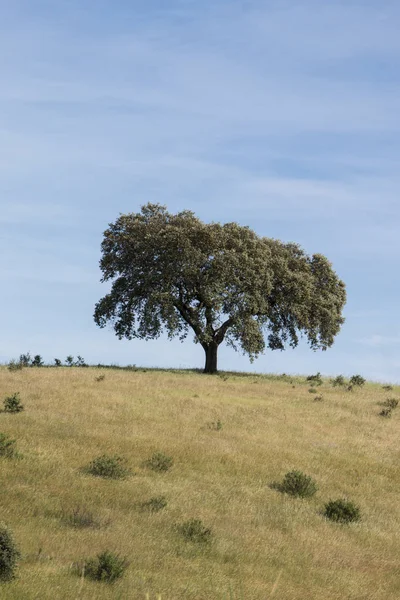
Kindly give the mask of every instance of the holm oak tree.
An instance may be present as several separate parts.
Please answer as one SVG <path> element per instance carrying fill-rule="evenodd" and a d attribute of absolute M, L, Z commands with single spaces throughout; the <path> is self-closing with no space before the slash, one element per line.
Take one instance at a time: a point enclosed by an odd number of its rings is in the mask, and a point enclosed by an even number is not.
<path fill-rule="evenodd" d="M 164 206 L 149 203 L 141 208 L 141 212 L 121 215 L 104 233 L 100 266 L 103 274 L 102 282 L 112 281 L 111 290 L 95 306 L 94 321 L 102 328 L 110 321 L 118 338 L 155 339 L 165 330 L 170 338 L 177 336 L 183 341 L 191 328 L 205 352 L 205 373 L 217 372 L 217 352 L 223 340 L 235 349 L 239 348 L 253 360 L 266 348 L 283 350 L 287 346 L 296 347 L 301 336 L 305 336 L 311 348 L 324 350 L 331 346 L 343 322 L 342 312 L 346 299 L 345 285 L 337 276 L 327 258 L 320 254 L 309 256 L 296 244 L 259 236 L 248 227 L 233 223 L 203 223 L 190 210 L 171 215 Z"/>

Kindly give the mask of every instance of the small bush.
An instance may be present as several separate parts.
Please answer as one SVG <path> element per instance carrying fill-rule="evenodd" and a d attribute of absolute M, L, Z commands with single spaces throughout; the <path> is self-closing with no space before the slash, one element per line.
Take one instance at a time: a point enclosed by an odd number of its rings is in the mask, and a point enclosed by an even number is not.
<path fill-rule="evenodd" d="M 392 408 L 388 407 L 384 408 L 380 411 L 379 416 L 385 417 L 386 418 L 390 418 L 392 415 Z"/>
<path fill-rule="evenodd" d="M 218 419 L 217 421 L 211 422 L 208 423 L 208 428 L 212 430 L 219 431 L 221 430 L 223 426 L 221 421 Z"/>
<path fill-rule="evenodd" d="M 391 391 L 393 390 L 393 386 L 391 385 L 383 385 L 382 388 L 383 389 L 386 391 Z"/>
<path fill-rule="evenodd" d="M 84 563 L 83 567 L 84 575 L 94 580 L 104 582 L 111 583 L 120 578 L 124 573 L 128 565 L 127 559 L 108 551 L 104 551 L 96 556 L 95 558 L 89 559 Z"/>
<path fill-rule="evenodd" d="M 65 361 L 67 366 L 72 367 L 74 364 L 74 357 L 72 355 L 68 355 L 70 356 L 67 356 Z"/>
<path fill-rule="evenodd" d="M 19 393 L 14 393 L 13 395 L 5 398 L 4 401 L 4 411 L 7 412 L 12 413 L 16 413 L 20 412 L 25 409 L 24 408 L 24 407 L 21 403 L 20 396 L 19 398 Z"/>
<path fill-rule="evenodd" d="M 158 497 L 153 497 L 151 498 L 147 501 L 141 504 L 141 508 L 146 511 L 153 512 L 158 512 L 165 508 L 167 505 L 167 501 L 165 497 L 166 496 L 156 496 Z"/>
<path fill-rule="evenodd" d="M 280 492 L 294 496 L 304 498 L 313 496 L 318 489 L 315 481 L 310 477 L 300 471 L 295 470 L 290 472 L 286 473 L 282 482 L 282 483 L 277 486 Z"/>
<path fill-rule="evenodd" d="M 18 560 L 20 557 L 20 553 L 16 546 L 11 532 L 4 526 L 0 524 L 0 581 L 8 581 L 14 578 Z"/>
<path fill-rule="evenodd" d="M 309 388 L 308 392 L 312 394 L 316 394 L 317 393 L 317 389 L 313 387 Z"/>
<path fill-rule="evenodd" d="M 78 355 L 77 358 L 77 359 L 74 364 L 75 366 L 80 367 L 86 367 L 88 366 L 85 362 L 84 358 Z"/>
<path fill-rule="evenodd" d="M 62 365 L 62 361 L 60 359 L 56 358 L 54 360 L 54 366 L 57 367 L 61 367 Z"/>
<path fill-rule="evenodd" d="M 145 466 L 146 466 L 154 471 L 159 472 L 165 472 L 169 470 L 172 466 L 174 462 L 172 457 L 166 455 L 160 452 L 157 452 L 152 455 L 152 457 L 145 462 Z"/>
<path fill-rule="evenodd" d="M 7 367 L 10 372 L 12 372 L 22 370 L 24 365 L 20 362 L 13 359 L 8 363 Z"/>
<path fill-rule="evenodd" d="M 383 404 L 391 409 L 394 409 L 398 407 L 399 401 L 397 398 L 388 398 Z"/>
<path fill-rule="evenodd" d="M 97 376 L 95 379 L 96 382 L 100 382 L 104 380 L 105 378 L 105 374 L 104 374 Z"/>
<path fill-rule="evenodd" d="M 324 400 L 322 399 L 324 399 L 322 395 L 316 395 L 313 400 L 315 402 L 320 402 Z"/>
<path fill-rule="evenodd" d="M 16 450 L 16 440 L 11 440 L 5 433 L 0 433 L 0 457 L 11 458 L 16 457 L 18 454 Z"/>
<path fill-rule="evenodd" d="M 19 358 L 19 362 L 21 365 L 21 367 L 26 367 L 30 366 L 32 359 L 29 352 L 25 354 L 21 354 Z"/>
<path fill-rule="evenodd" d="M 84 470 L 91 475 L 99 477 L 115 479 L 122 479 L 126 477 L 131 473 L 130 469 L 126 467 L 126 459 L 116 455 L 106 455 L 104 454 L 94 459 Z"/>
<path fill-rule="evenodd" d="M 316 373 L 318 374 L 308 376 L 306 379 L 306 380 L 315 385 L 319 386 L 323 384 L 323 381 L 320 372 Z"/>
<path fill-rule="evenodd" d="M 364 378 L 360 375 L 354 375 L 350 378 L 349 382 L 349 386 L 354 387 L 362 387 L 366 382 L 365 378 Z"/>
<path fill-rule="evenodd" d="M 34 367 L 40 367 L 44 366 L 44 363 L 42 357 L 39 355 L 35 355 L 33 359 L 32 358 L 31 366 Z"/>
<path fill-rule="evenodd" d="M 102 524 L 101 520 L 89 509 L 83 506 L 79 505 L 69 512 L 63 510 L 62 519 L 66 525 L 76 528 L 100 528 Z"/>
<path fill-rule="evenodd" d="M 361 519 L 360 508 L 352 502 L 341 499 L 336 500 L 332 500 L 325 504 L 324 511 L 324 516 L 329 519 L 336 522 L 342 523 L 346 523 L 358 521 Z"/>
<path fill-rule="evenodd" d="M 212 540 L 212 532 L 210 528 L 205 527 L 200 519 L 191 519 L 177 526 L 178 531 L 186 541 L 201 544 L 209 544 Z"/>
<path fill-rule="evenodd" d="M 335 387 L 344 386 L 346 383 L 345 379 L 343 375 L 338 375 L 338 376 L 332 379 L 331 382 L 333 387 Z"/>

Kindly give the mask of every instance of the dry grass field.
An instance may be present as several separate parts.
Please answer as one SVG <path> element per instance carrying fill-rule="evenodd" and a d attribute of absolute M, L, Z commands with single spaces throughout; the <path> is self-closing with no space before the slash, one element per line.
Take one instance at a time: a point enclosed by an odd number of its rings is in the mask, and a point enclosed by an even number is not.
<path fill-rule="evenodd" d="M 229 374 L 209 377 L 191 372 L 81 368 L 28 368 L 11 373 L 3 366 L 0 370 L 0 409 L 4 397 L 19 391 L 25 410 L 17 414 L 0 413 L 0 431 L 16 439 L 21 458 L 0 458 L 1 477 L 0 520 L 11 529 L 22 553 L 15 581 L 0 584 L 0 597 L 4 600 L 138 599 L 145 600 L 269 600 L 394 600 L 400 598 L 400 449 L 399 445 L 400 405 L 389 419 L 377 415 L 387 397 L 400 397 L 400 387 L 387 392 L 377 383 L 350 392 L 326 382 L 316 390 L 324 398 L 317 402 L 305 378 Z M 127 557 L 130 564 L 123 577 L 111 585 L 79 577 L 72 565 L 107 549 Z M 81 469 L 102 453 L 126 457 L 133 474 L 122 481 L 91 476 Z M 310 499 L 297 499 L 281 493 L 271 485 L 295 468 L 315 478 L 319 491 Z M 344 496 L 360 506 L 362 521 L 345 526 L 329 521 L 321 513 L 326 501 Z M 184 540 L 175 525 L 196 517 L 212 530 L 212 544 L 204 545 Z M 161 473 L 150 470 L 144 462 L 158 450 L 174 458 L 173 468 Z M 67 518 L 76 511 L 92 514 L 93 522 L 86 527 L 72 527 Z M 157 513 L 144 510 L 141 504 L 156 496 L 165 496 L 168 505 Z"/>

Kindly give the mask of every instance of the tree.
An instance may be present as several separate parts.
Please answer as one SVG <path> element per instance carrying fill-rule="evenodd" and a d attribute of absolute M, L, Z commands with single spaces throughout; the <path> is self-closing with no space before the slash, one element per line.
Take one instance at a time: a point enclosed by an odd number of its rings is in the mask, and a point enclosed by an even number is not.
<path fill-rule="evenodd" d="M 300 336 L 305 336 L 311 348 L 325 350 L 331 346 L 343 323 L 342 310 L 346 300 L 345 285 L 337 276 L 327 258 L 319 254 L 309 256 L 296 244 L 259 236 L 249 228 L 235 223 L 203 223 L 190 210 L 170 215 L 165 207 L 158 204 L 147 204 L 141 208 L 141 212 L 122 215 L 104 232 L 100 265 L 103 274 L 102 282 L 112 282 L 111 290 L 95 306 L 94 321 L 102 328 L 110 321 L 118 338 L 156 339 L 165 330 L 171 340 L 176 335 L 183 341 L 191 328 L 205 352 L 205 373 L 215 373 L 217 369 L 217 350 L 224 340 L 236 350 L 240 349 L 253 360 L 268 347 L 273 350 L 297 346 Z"/>

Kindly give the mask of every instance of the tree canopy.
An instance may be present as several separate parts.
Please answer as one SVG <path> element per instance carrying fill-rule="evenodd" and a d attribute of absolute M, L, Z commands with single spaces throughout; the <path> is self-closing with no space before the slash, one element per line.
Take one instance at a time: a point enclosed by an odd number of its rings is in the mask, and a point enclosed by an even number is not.
<path fill-rule="evenodd" d="M 189 210 L 170 215 L 165 206 L 148 203 L 137 213 L 120 215 L 104 233 L 100 266 L 103 274 L 102 282 L 112 281 L 111 290 L 95 306 L 94 321 L 102 328 L 110 321 L 118 338 L 154 339 L 166 331 L 170 339 L 177 336 L 183 341 L 191 329 L 205 352 L 205 373 L 217 372 L 217 349 L 223 341 L 254 359 L 267 348 L 274 350 L 297 346 L 300 337 L 305 337 L 311 348 L 325 350 L 331 346 L 344 321 L 342 312 L 346 299 L 345 285 L 337 276 L 327 258 L 321 254 L 307 255 L 299 245 L 259 236 L 248 227 L 233 223 L 204 223 Z"/>

